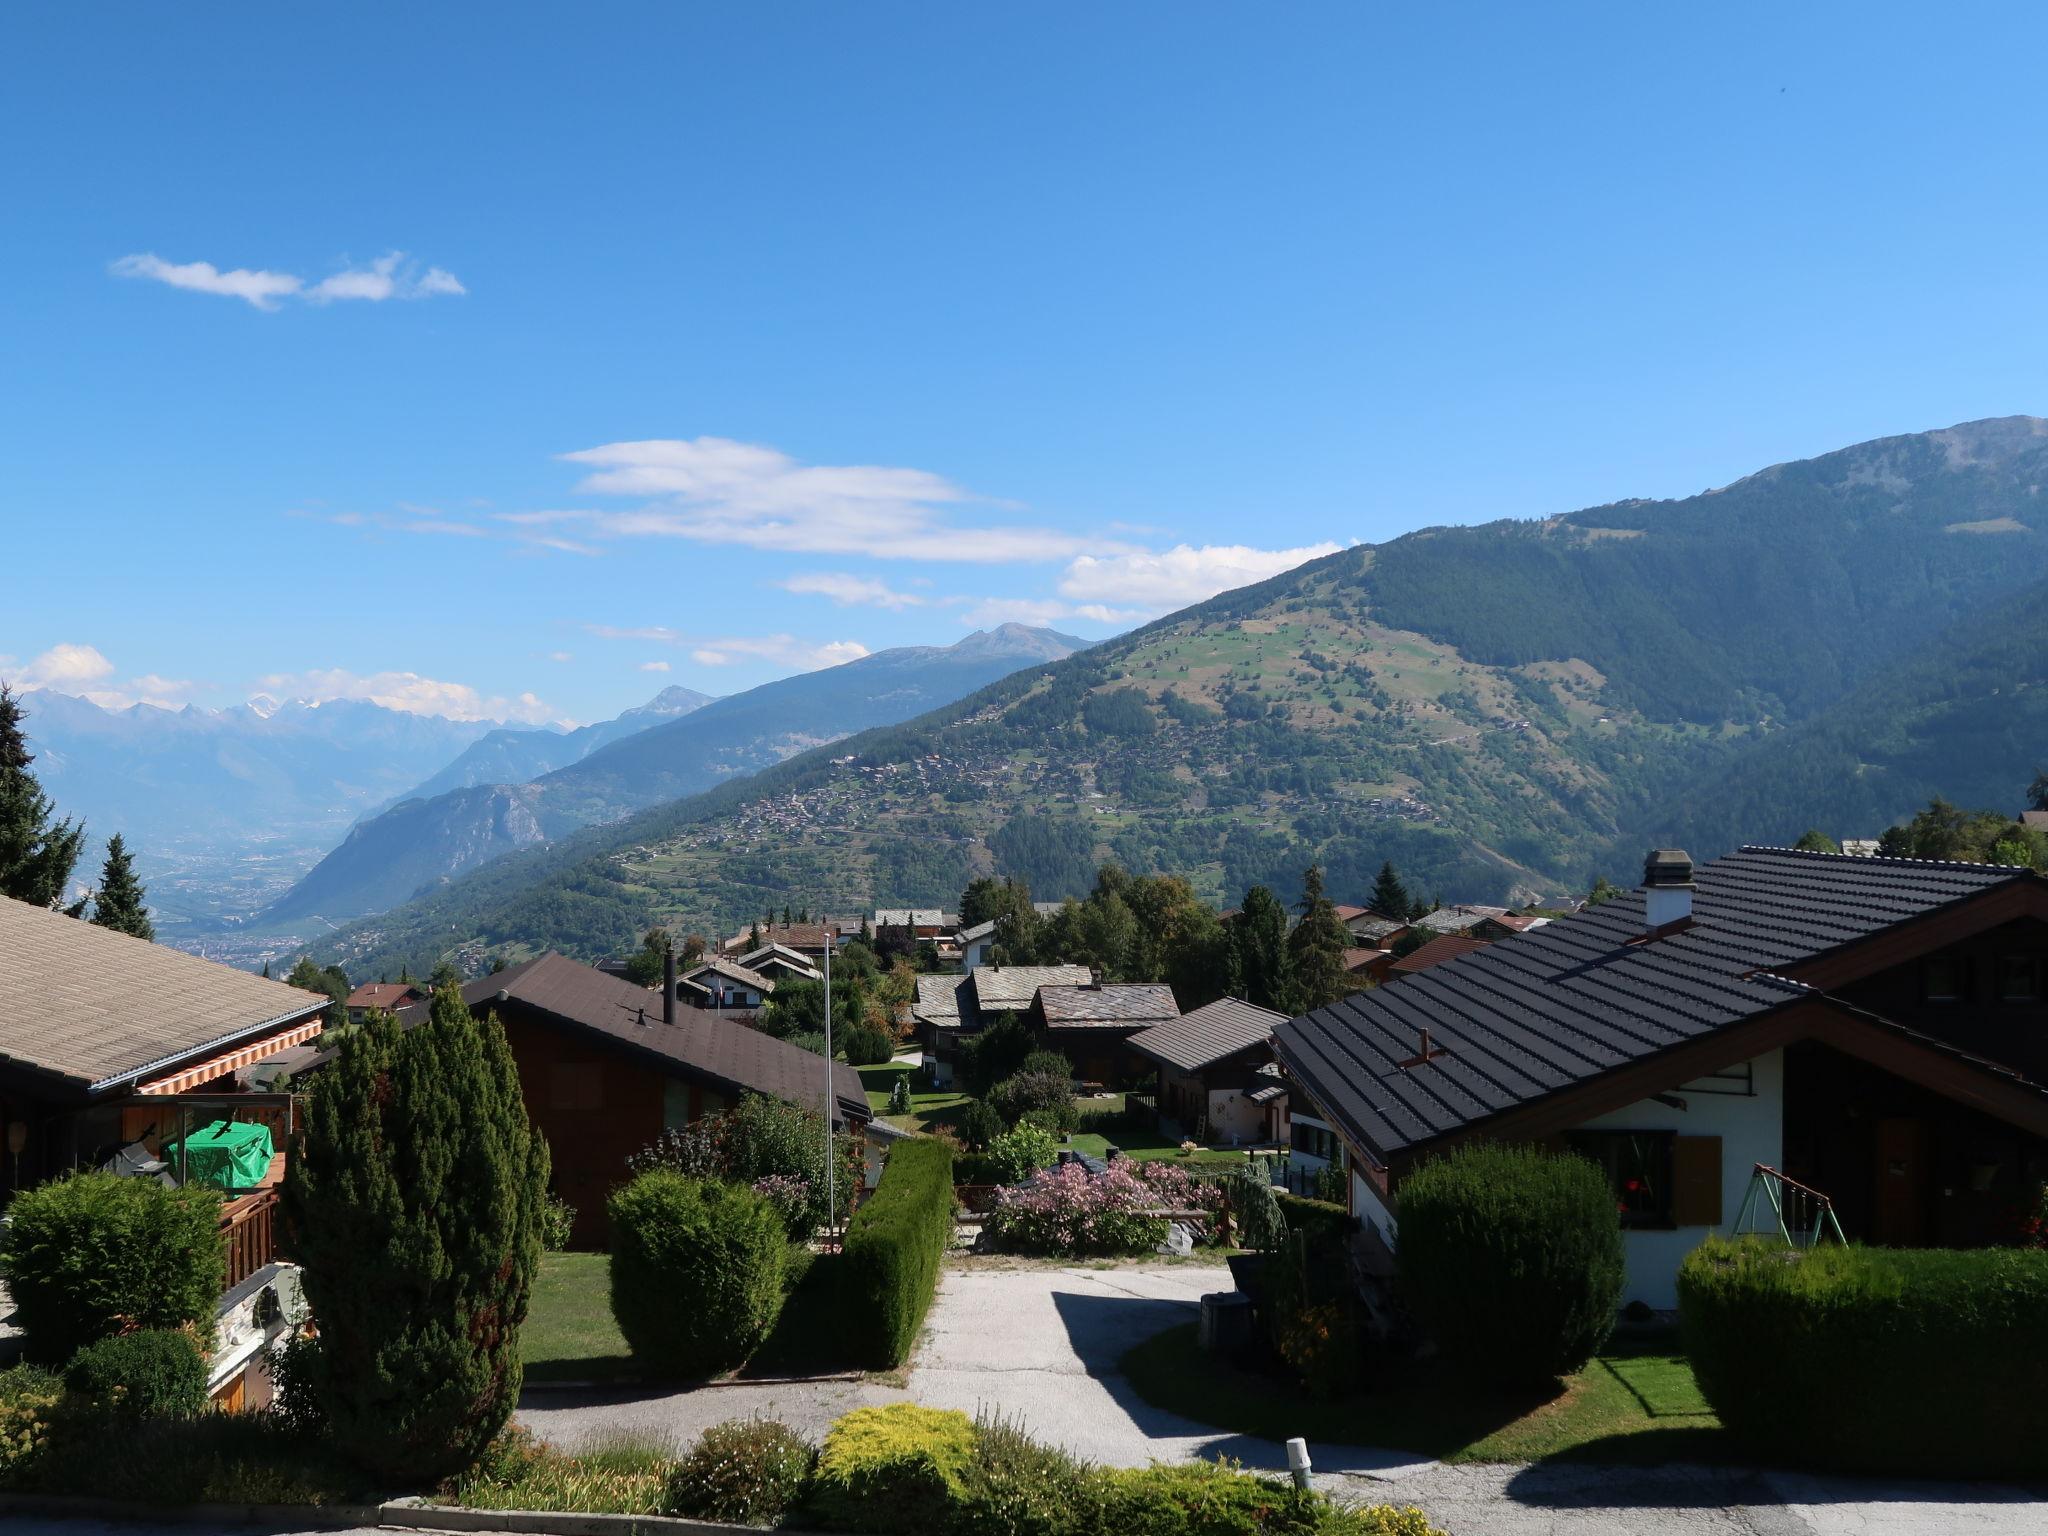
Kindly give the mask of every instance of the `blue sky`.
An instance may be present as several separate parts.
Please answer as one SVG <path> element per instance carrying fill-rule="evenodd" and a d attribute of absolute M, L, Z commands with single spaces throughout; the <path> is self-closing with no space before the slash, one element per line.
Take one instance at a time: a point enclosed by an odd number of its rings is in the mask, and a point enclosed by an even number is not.
<path fill-rule="evenodd" d="M 723 693 L 796 669 L 1017 616 L 1094 637 L 1350 540 L 1699 488 L 1868 437 L 2047 407 L 2038 13 L 1825 7 L 732 4 L 305 8 L 16 7 L 0 52 L 0 338 L 0 519 L 6 531 L 0 653 L 15 678 L 124 698 L 230 704 L 256 691 L 368 695 L 456 713 L 595 720 L 676 682 Z"/>

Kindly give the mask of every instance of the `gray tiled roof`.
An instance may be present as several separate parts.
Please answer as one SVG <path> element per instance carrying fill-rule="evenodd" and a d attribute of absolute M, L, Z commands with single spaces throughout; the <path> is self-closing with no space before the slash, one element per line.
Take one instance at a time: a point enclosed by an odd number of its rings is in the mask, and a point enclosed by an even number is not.
<path fill-rule="evenodd" d="M 1162 983 L 1111 983 L 1100 985 L 1047 984 L 1040 987 L 1037 998 L 1048 1028 L 1117 1027 L 1155 1023 L 1180 1017 L 1178 1007 L 1170 986 Z"/>
<path fill-rule="evenodd" d="M 126 1078 L 169 1068 L 320 1016 L 330 999 L 10 898 L 0 897 L 0 1061 L 53 1073 L 80 1090 L 110 1087 Z"/>
<path fill-rule="evenodd" d="M 1234 998 L 1224 998 L 1192 1011 L 1174 1020 L 1153 1026 L 1130 1038 L 1127 1044 L 1136 1051 L 1184 1071 L 1193 1072 L 1270 1040 L 1276 1027 L 1286 1021 L 1287 1015 Z"/>
<path fill-rule="evenodd" d="M 965 983 L 966 977 L 957 975 L 926 975 L 916 977 L 916 995 L 912 1007 L 913 1018 L 944 1027 L 958 1027 L 960 1023 L 959 988 Z"/>
<path fill-rule="evenodd" d="M 968 943 L 994 934 L 996 927 L 995 920 L 988 920 L 968 928 L 961 929 L 956 936 L 961 943 Z"/>
<path fill-rule="evenodd" d="M 1275 1032 L 1275 1047 L 1296 1082 L 1368 1149 L 1385 1158 L 1813 993 L 1772 974 L 2009 881 L 2039 879 L 2027 872 L 1997 866 L 1853 857 L 1749 846 L 1698 868 L 1691 926 L 1643 944 L 1644 902 L 1638 891 L 1289 1021 Z M 1425 1068 L 1403 1072 L 1396 1063 L 1414 1056 L 1423 1028 L 1444 1053 Z"/>
<path fill-rule="evenodd" d="M 738 961 L 719 958 L 705 961 L 683 972 L 678 980 L 693 982 L 706 973 L 714 973 L 763 993 L 772 993 L 777 985 L 774 981 Z"/>
<path fill-rule="evenodd" d="M 975 1013 L 1022 1012 L 1028 1008 L 1042 986 L 1085 985 L 1092 979 L 1088 967 L 1075 965 L 1046 966 L 986 966 L 978 968 L 966 978 Z M 964 1017 L 970 1010 L 964 1006 L 961 1010 Z"/>
<path fill-rule="evenodd" d="M 1354 937 L 1375 945 L 1405 930 L 1410 925 L 1404 920 L 1386 918 L 1369 912 L 1346 922 L 1346 927 Z"/>

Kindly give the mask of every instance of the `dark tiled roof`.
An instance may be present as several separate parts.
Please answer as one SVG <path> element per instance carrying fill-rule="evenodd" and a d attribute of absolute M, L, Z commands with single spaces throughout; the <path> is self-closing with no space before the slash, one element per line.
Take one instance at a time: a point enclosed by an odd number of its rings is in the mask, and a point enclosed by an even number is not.
<path fill-rule="evenodd" d="M 1170 986 L 1163 983 L 1111 983 L 1099 985 L 1045 984 L 1038 990 L 1038 1000 L 1047 1028 L 1126 1027 L 1175 1019 L 1181 1016 Z"/>
<path fill-rule="evenodd" d="M 1286 1015 L 1234 998 L 1224 998 L 1132 1036 L 1126 1043 L 1139 1053 L 1184 1071 L 1194 1072 L 1252 1047 L 1269 1042 L 1276 1027 L 1286 1021 Z"/>
<path fill-rule="evenodd" d="M 976 1014 L 1027 1010 L 1041 987 L 1085 985 L 1092 979 L 1088 967 L 1075 965 L 985 967 L 978 968 L 966 977 L 960 1012 L 963 1018 Z M 970 997 L 974 1001 L 971 1009 L 965 1004 Z"/>
<path fill-rule="evenodd" d="M 742 1092 L 753 1092 L 816 1109 L 824 1102 L 825 1066 L 820 1056 L 739 1023 L 678 1003 L 674 1025 L 663 1023 L 660 992 L 643 989 L 552 952 L 465 985 L 461 995 L 474 1012 L 487 1012 L 502 999 L 548 1017 L 550 1021 L 645 1055 L 674 1072 L 702 1077 Z M 855 1068 L 835 1062 L 831 1073 L 839 1116 L 866 1120 L 870 1113 L 863 1084 Z M 403 1021 L 418 1022 L 430 1005 L 422 1004 L 399 1015 Z"/>
<path fill-rule="evenodd" d="M 1393 961 L 1389 969 L 1393 974 L 1406 975 L 1429 969 L 1461 955 L 1485 948 L 1489 941 L 1459 933 L 1444 933 L 1432 938 L 1404 956 Z"/>
<path fill-rule="evenodd" d="M 421 990 L 409 983 L 366 983 L 355 988 L 346 998 L 345 1007 L 352 1010 L 375 1008 L 391 1010 L 417 999 L 422 995 Z"/>
<path fill-rule="evenodd" d="M 1460 906 L 1442 907 L 1414 920 L 1411 926 L 1439 934 L 1461 932 L 1491 916 L 1498 915 L 1502 909 Z"/>
<path fill-rule="evenodd" d="M 1698 868 L 1691 926 L 1644 944 L 1644 897 L 1638 891 L 1290 1021 L 1275 1032 L 1276 1049 L 1296 1081 L 1363 1145 L 1384 1158 L 1811 994 L 1771 973 L 1820 956 L 2011 880 L 2036 877 L 1996 866 L 1852 857 L 1752 846 Z M 1410 1072 L 1396 1064 L 1415 1055 L 1422 1029 L 1445 1054 Z"/>

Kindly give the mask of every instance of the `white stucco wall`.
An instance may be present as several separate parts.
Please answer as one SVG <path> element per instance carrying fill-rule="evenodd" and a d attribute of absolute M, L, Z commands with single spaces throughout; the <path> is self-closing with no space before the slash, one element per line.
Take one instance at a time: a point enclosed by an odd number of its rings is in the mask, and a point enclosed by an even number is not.
<path fill-rule="evenodd" d="M 1250 1101 L 1242 1091 L 1234 1089 L 1210 1091 L 1207 1096 L 1210 1139 L 1212 1143 L 1231 1144 L 1264 1140 L 1265 1122 L 1263 1107 Z"/>
<path fill-rule="evenodd" d="M 1686 1106 L 1685 1110 L 1649 1099 L 1585 1122 L 1580 1130 L 1667 1130 L 1690 1136 L 1721 1137 L 1722 1220 L 1718 1228 L 1694 1226 L 1668 1230 L 1631 1229 L 1624 1233 L 1628 1268 L 1624 1302 L 1640 1299 L 1654 1309 L 1676 1308 L 1675 1278 L 1679 1262 L 1711 1231 L 1729 1232 L 1737 1220 L 1756 1162 L 1782 1167 L 1784 1052 L 1775 1051 L 1751 1062 L 1754 1098 L 1699 1091 L 1691 1084 L 1672 1091 Z"/>

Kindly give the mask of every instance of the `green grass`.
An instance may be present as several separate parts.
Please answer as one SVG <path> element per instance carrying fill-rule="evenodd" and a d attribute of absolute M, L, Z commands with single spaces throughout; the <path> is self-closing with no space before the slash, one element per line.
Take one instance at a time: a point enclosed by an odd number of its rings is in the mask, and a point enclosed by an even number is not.
<path fill-rule="evenodd" d="M 632 1357 L 612 1315 L 609 1298 L 609 1255 L 601 1253 L 544 1253 L 531 1298 L 529 1315 L 520 1335 L 526 1379 L 531 1382 L 614 1380 L 637 1375 Z"/>
<path fill-rule="evenodd" d="M 1198 1350 L 1192 1323 L 1156 1335 L 1125 1355 L 1120 1366 L 1139 1396 L 1151 1405 L 1221 1429 L 1278 1441 L 1298 1435 L 1334 1443 L 1404 1449 L 1452 1462 L 1524 1462 L 1565 1459 L 1594 1463 L 1628 1464 L 1725 1459 L 1732 1454 L 1724 1431 L 1700 1394 L 1689 1364 L 1670 1341 L 1617 1341 L 1557 1391 L 1505 1393 L 1477 1388 L 1426 1362 L 1400 1368 L 1358 1395 L 1333 1403 L 1312 1403 L 1286 1378 L 1242 1371 Z"/>
<path fill-rule="evenodd" d="M 914 1070 L 905 1063 L 892 1062 L 858 1069 L 863 1082 L 871 1111 L 877 1116 L 900 1128 L 924 1132 L 956 1124 L 970 1099 L 969 1095 L 957 1092 L 911 1092 L 911 1110 L 907 1115 L 887 1116 L 889 1092 L 897 1080 Z"/>
<path fill-rule="evenodd" d="M 1163 1138 L 1156 1130 L 1121 1130 L 1108 1135 L 1080 1132 L 1073 1135 L 1068 1145 L 1091 1156 L 1102 1157 L 1110 1146 L 1116 1146 L 1132 1159 L 1180 1161 L 1202 1164 L 1242 1164 L 1247 1160 L 1241 1149 L 1203 1147 L 1187 1158 L 1183 1159 L 1178 1141 Z"/>

